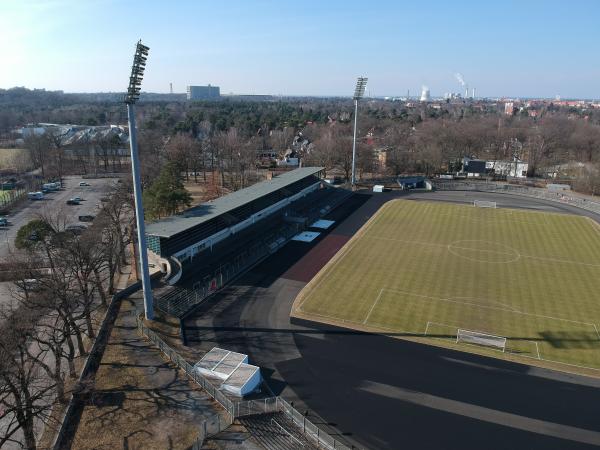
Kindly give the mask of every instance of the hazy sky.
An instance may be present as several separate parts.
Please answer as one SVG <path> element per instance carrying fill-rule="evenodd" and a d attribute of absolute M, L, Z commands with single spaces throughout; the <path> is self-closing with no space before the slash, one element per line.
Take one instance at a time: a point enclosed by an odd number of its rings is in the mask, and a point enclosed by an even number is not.
<path fill-rule="evenodd" d="M 135 42 L 140 38 L 151 48 L 143 90 L 167 93 L 171 81 L 175 92 L 184 92 L 187 84 L 211 84 L 220 86 L 222 92 L 297 95 L 352 95 L 356 75 L 368 75 L 370 95 L 405 95 L 408 88 L 414 95 L 426 84 L 434 95 L 460 90 L 454 74 L 459 71 L 480 96 L 534 96 L 573 98 L 600 98 L 600 0 L 428 1 L 246 0 L 194 1 L 163 0 L 0 0 L 0 88 L 19 87 L 58 89 L 68 92 L 125 91 Z"/>

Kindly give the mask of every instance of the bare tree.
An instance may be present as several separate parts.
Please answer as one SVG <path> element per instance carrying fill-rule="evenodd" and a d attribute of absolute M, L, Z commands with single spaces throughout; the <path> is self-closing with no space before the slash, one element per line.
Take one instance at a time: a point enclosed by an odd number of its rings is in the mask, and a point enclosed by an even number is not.
<path fill-rule="evenodd" d="M 19 443 L 29 450 L 35 450 L 37 446 L 35 434 L 36 421 L 47 422 L 50 416 L 52 401 L 53 382 L 47 377 L 45 372 L 38 362 L 43 359 L 44 349 L 32 347 L 30 339 L 32 327 L 32 320 L 20 311 L 18 320 L 14 320 L 12 313 L 4 316 L 0 337 L 0 405 L 2 409 L 0 413 L 0 419 L 4 425 L 0 439 L 0 447 L 9 442 Z M 22 440 L 17 438 L 22 433 Z"/>
<path fill-rule="evenodd" d="M 46 170 L 49 158 L 50 158 L 49 151 L 51 147 L 51 142 L 46 134 L 36 135 L 35 133 L 25 138 L 25 146 L 30 152 L 31 158 L 35 166 L 39 168 L 41 172 L 42 178 L 46 178 Z"/>

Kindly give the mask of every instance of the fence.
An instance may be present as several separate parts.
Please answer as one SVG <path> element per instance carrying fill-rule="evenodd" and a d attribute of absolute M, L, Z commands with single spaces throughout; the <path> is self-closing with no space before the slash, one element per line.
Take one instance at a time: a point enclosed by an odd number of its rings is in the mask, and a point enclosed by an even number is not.
<path fill-rule="evenodd" d="M 569 194 L 564 191 L 560 191 L 556 192 L 545 189 L 491 182 L 444 181 L 436 180 L 434 184 L 437 190 L 453 190 L 476 191 L 503 193 L 532 197 L 570 205 L 599 214 L 600 214 L 600 202 Z"/>
<path fill-rule="evenodd" d="M 138 314 L 136 312 L 136 321 L 139 332 L 157 346 L 162 353 L 172 362 L 182 370 L 212 398 L 222 406 L 227 413 L 227 419 L 220 418 L 217 426 L 209 424 L 208 429 L 216 429 L 223 430 L 231 424 L 235 418 L 252 415 L 281 412 L 288 416 L 307 438 L 320 448 L 349 450 L 349 448 L 328 434 L 322 431 L 302 414 L 281 397 L 272 397 L 258 400 L 238 401 L 234 402 L 227 397 L 205 377 L 198 372 L 193 370 L 193 366 L 167 344 L 153 331 L 144 325 Z M 193 449 L 200 449 L 205 438 L 208 437 L 206 421 L 200 424 L 199 436 L 194 445 Z"/>
<path fill-rule="evenodd" d="M 198 436 L 195 441 L 191 446 L 191 450 L 201 450 L 203 446 L 205 440 L 209 437 L 215 435 L 229 427 L 231 422 L 222 420 L 224 419 L 218 414 L 216 414 L 205 419 L 201 422 L 198 428 Z"/>
<path fill-rule="evenodd" d="M 0 211 L 7 211 L 15 204 L 22 199 L 24 199 L 26 195 L 26 190 L 18 188 L 11 190 L 0 190 Z"/>
<path fill-rule="evenodd" d="M 138 281 L 125 288 L 112 296 L 106 312 L 91 348 L 86 358 L 78 380 L 79 387 L 84 385 L 86 380 L 95 374 L 100 364 L 104 350 L 108 342 L 111 330 L 119 311 L 121 300 L 127 297 L 141 288 L 141 282 Z M 59 450 L 69 446 L 74 433 L 77 429 L 71 425 L 76 419 L 83 405 L 82 396 L 84 397 L 86 393 L 78 392 L 74 392 L 63 415 L 60 425 L 57 431 L 52 449 Z"/>

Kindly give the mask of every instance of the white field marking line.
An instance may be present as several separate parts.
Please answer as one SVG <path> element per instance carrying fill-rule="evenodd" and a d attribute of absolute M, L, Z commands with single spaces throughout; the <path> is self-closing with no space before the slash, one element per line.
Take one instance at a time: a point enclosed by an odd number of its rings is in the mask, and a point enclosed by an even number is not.
<path fill-rule="evenodd" d="M 487 301 L 494 304 L 503 306 L 504 307 L 514 312 L 520 312 L 517 310 L 513 307 L 507 304 L 493 300 L 488 300 L 485 301 Z M 478 298 L 476 297 L 462 296 L 459 296 L 455 297 L 451 297 L 454 299 L 465 299 L 478 300 Z"/>
<path fill-rule="evenodd" d="M 379 301 L 382 295 L 384 288 L 380 289 L 379 293 L 376 299 L 369 310 L 363 322 L 363 324 L 366 324 L 373 310 Z"/>
<path fill-rule="evenodd" d="M 382 288 L 382 291 L 387 291 L 429 299 L 465 305 L 478 307 L 487 309 L 491 309 L 504 311 L 522 315 L 549 319 L 575 323 L 588 326 L 596 327 L 594 323 L 584 322 L 570 319 L 566 319 L 552 316 L 535 314 L 522 311 L 515 309 L 508 309 L 495 306 L 483 305 L 475 303 L 458 301 L 452 299 L 457 297 L 440 298 L 436 297 L 412 293 L 394 289 Z M 600 334 L 599 339 L 600 341 Z"/>
<path fill-rule="evenodd" d="M 326 267 L 327 272 L 322 275 L 321 279 L 310 289 L 312 291 L 318 288 L 329 275 L 331 272 L 363 238 L 367 236 L 368 230 L 376 223 L 381 220 L 384 210 L 390 205 L 394 203 L 394 199 L 381 206 L 371 217 L 366 224 L 357 231 L 343 247 L 339 256 L 330 267 Z M 299 312 L 303 312 L 302 307 L 308 297 L 306 295 L 302 302 L 298 307 Z"/>
<path fill-rule="evenodd" d="M 352 237 L 348 243 L 348 246 L 342 249 L 342 252 L 336 260 L 332 264 L 332 265 L 326 268 L 326 272 L 322 274 L 321 278 L 317 282 L 310 290 L 312 292 L 316 290 L 328 277 L 332 271 L 347 255 L 357 244 L 361 239 L 365 237 L 367 230 L 382 217 L 378 215 L 373 217 L 373 221 L 366 224 L 364 231 L 362 228 Z M 298 306 L 298 311 L 304 312 L 302 308 L 309 296 L 307 294 Z M 362 236 L 358 235 L 362 232 Z M 380 210 L 376 214 L 381 211 L 381 207 Z"/>
<path fill-rule="evenodd" d="M 438 325 L 449 328 L 458 330 L 459 327 L 443 323 L 431 321 L 428 321 L 427 323 L 425 335 L 426 337 L 427 335 L 428 328 L 430 324 L 437 325 Z M 430 336 L 431 338 L 435 338 L 436 337 Z"/>
<path fill-rule="evenodd" d="M 433 336 L 427 336 L 427 332 L 430 324 L 439 325 L 448 328 L 459 330 L 461 328 L 456 326 L 438 322 L 430 321 L 428 320 L 424 337 L 428 337 L 432 339 L 437 339 L 437 337 Z M 505 348 L 506 352 L 507 352 L 518 356 L 522 354 L 514 353 L 508 346 L 508 342 L 510 342 L 510 338 L 506 338 Z M 537 351 L 538 359 L 541 359 L 538 344 L 536 341 L 526 341 L 535 344 L 536 349 Z M 469 345 L 468 341 L 463 343 Z M 493 351 L 498 349 L 491 348 Z M 496 336 L 498 337 L 505 337 L 503 336 Z M 472 331 L 471 329 L 466 331 Z M 488 334 L 487 332 L 482 334 Z M 497 335 L 490 335 L 495 336 Z M 445 338 L 438 338 L 443 339 Z"/>
<path fill-rule="evenodd" d="M 541 361 L 568 366 L 580 368 L 588 370 L 600 371 L 600 369 L 576 364 L 562 362 L 556 360 L 548 359 L 541 357 L 537 358 L 535 357 L 522 354 L 510 353 L 518 357 L 521 357 L 533 359 L 538 359 Z"/>
<path fill-rule="evenodd" d="M 593 368 L 588 366 L 578 365 L 540 357 L 539 360 L 551 363 L 580 368 L 589 370 L 600 371 L 600 368 Z M 315 313 L 309 313 L 311 315 L 339 322 L 343 322 L 351 324 L 360 325 L 360 322 L 338 318 L 339 317 Z M 369 325 L 369 328 L 375 330 L 389 331 L 393 334 L 402 333 L 408 333 L 404 330 L 395 329 L 379 326 L 381 325 Z M 517 358 L 520 357 L 532 359 L 538 359 L 538 358 L 522 354 L 512 353 L 509 348 L 509 353 Z M 499 352 L 501 351 L 490 347 L 489 350 Z M 576 372 L 566 372 L 570 373 L 579 374 Z M 436 339 L 434 337 L 428 336 L 432 339 Z M 444 325 L 446 324 L 438 323 L 440 325 Z M 529 342 L 535 342 L 534 340 Z M 467 342 L 465 345 L 469 345 Z M 479 348 L 481 347 L 477 346 L 475 347 Z"/>
<path fill-rule="evenodd" d="M 532 225 L 543 226 L 544 223 L 522 220 L 514 219 L 490 218 L 469 217 L 460 215 L 453 213 L 441 213 L 437 216 L 453 217 L 460 218 L 458 219 L 483 223 L 487 225 L 491 225 L 496 224 L 501 222 L 516 223 L 520 223 Z M 508 215 L 508 212 L 504 212 L 504 214 L 500 214 L 500 211 L 498 211 L 499 215 Z M 483 209 L 495 209 L 493 208 L 480 208 Z M 510 216 L 514 213 L 510 212 Z M 496 208 L 497 210 L 501 208 Z"/>
<path fill-rule="evenodd" d="M 555 258 L 534 256 L 521 253 L 515 250 L 515 252 L 520 256 L 515 261 L 520 258 L 526 258 L 535 259 L 543 261 L 572 264 L 594 267 L 600 267 L 600 264 L 587 263 L 583 262 Z M 367 238 L 379 240 L 393 241 L 411 244 L 445 248 L 452 253 L 450 249 L 451 244 L 445 244 L 431 243 L 419 241 L 413 241 L 375 236 L 363 236 L 363 238 Z M 498 252 L 490 250 L 484 250 L 456 247 L 452 247 L 452 248 L 476 251 L 494 252 L 500 254 L 505 254 L 502 252 Z M 494 243 L 491 240 L 490 243 Z M 503 245 L 502 243 L 497 245 Z M 511 252 L 506 254 L 512 254 Z"/>
<path fill-rule="evenodd" d="M 522 254 L 520 255 L 524 258 L 535 259 L 545 261 L 561 263 L 573 264 L 587 266 L 592 267 L 596 267 L 600 268 L 600 264 L 586 263 L 584 262 L 567 260 L 555 258 L 545 257 L 532 256 L 530 255 Z"/>
<path fill-rule="evenodd" d="M 516 251 L 512 252 L 506 252 L 493 250 L 464 247 L 456 246 L 451 243 L 447 245 L 449 252 L 452 249 L 464 250 L 468 250 L 488 253 L 495 254 L 512 256 L 519 255 L 519 252 Z"/>
<path fill-rule="evenodd" d="M 377 236 L 363 236 L 370 239 L 392 241 L 411 244 L 440 247 L 440 248 L 445 247 L 443 248 L 447 247 L 447 244 L 442 244 L 426 242 L 418 241 L 412 241 L 394 238 L 389 238 Z"/>
<path fill-rule="evenodd" d="M 526 356 L 535 359 L 535 358 L 525 355 L 518 353 L 513 352 L 508 345 L 510 338 L 506 338 L 504 350 L 502 350 L 489 346 L 489 350 L 497 351 L 504 353 L 509 353 L 516 356 Z M 445 339 L 432 336 L 427 336 L 427 332 L 430 324 L 439 325 L 448 328 L 459 330 L 461 328 L 456 326 L 438 322 L 428 321 L 424 337 L 428 337 L 431 339 Z M 538 344 L 536 341 L 527 341 L 535 344 L 536 349 L 538 358 L 537 359 L 541 360 Z M 463 341 L 462 344 L 465 345 L 472 345 L 478 348 L 482 346 L 472 344 Z M 458 338 L 458 332 L 457 334 L 457 341 L 453 343 L 459 347 Z M 482 334 L 488 334 L 487 332 Z"/>

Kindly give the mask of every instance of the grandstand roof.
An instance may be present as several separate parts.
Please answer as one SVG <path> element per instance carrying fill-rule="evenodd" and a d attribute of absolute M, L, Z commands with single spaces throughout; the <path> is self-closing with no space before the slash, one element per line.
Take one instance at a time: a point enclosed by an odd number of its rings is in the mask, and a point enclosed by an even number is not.
<path fill-rule="evenodd" d="M 324 170 L 324 167 L 304 167 L 278 175 L 269 180 L 259 183 L 189 209 L 179 214 L 157 221 L 146 226 L 146 234 L 168 238 L 220 215 L 225 214 L 247 203 L 277 191 L 293 183 Z"/>

